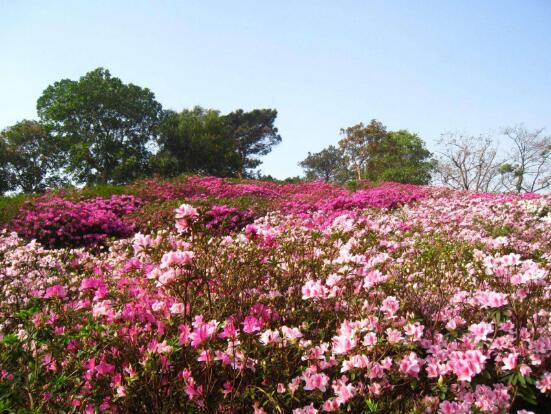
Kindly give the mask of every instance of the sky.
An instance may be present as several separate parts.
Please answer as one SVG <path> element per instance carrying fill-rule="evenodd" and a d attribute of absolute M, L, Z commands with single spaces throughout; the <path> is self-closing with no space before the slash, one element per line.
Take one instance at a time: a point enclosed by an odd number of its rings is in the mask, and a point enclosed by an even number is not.
<path fill-rule="evenodd" d="M 407 129 L 420 135 L 433 152 L 442 132 L 459 131 L 476 135 L 490 131 L 497 134 L 500 128 L 521 123 L 530 128 L 551 127 L 551 0 L 420 1 L 238 1 L 29 1 L 0 0 L 0 129 L 23 119 L 36 119 L 36 101 L 48 84 L 64 78 L 76 79 L 100 65 L 124 81 L 150 88 L 164 108 L 178 110 L 199 105 L 226 113 L 236 109 L 273 108 L 279 110 L 276 124 L 284 141 L 263 159 L 262 172 L 280 179 L 301 174 L 298 164 L 307 155 L 339 141 L 339 129 L 376 118 L 390 130 Z"/>

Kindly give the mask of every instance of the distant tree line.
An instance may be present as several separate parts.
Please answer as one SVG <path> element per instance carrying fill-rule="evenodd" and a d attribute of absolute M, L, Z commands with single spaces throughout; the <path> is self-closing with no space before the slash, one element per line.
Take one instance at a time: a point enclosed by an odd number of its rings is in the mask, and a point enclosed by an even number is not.
<path fill-rule="evenodd" d="M 435 167 L 435 163 L 430 152 L 426 149 L 425 144 L 419 136 L 406 130 L 388 131 L 382 123 L 374 119 L 367 126 L 362 123 L 341 130 L 342 139 L 338 141 L 337 146 L 332 145 L 316 153 L 311 153 L 299 164 L 305 171 L 306 179 L 318 179 L 331 182 L 342 183 L 351 179 L 377 181 L 390 181 L 417 184 L 428 184 L 431 180 L 431 174 Z"/>
<path fill-rule="evenodd" d="M 126 84 L 101 67 L 76 80 L 64 79 L 47 87 L 36 103 L 39 120 L 24 120 L 0 131 L 0 192 L 15 191 L 33 193 L 64 184 L 124 184 L 155 174 L 170 178 L 185 173 L 214 175 L 226 177 L 250 177 L 261 163 L 259 157 L 267 154 L 282 140 L 275 125 L 277 111 L 273 109 L 257 109 L 247 112 L 240 109 L 224 115 L 215 110 L 197 107 L 179 112 L 164 110 L 150 90 L 131 84 Z"/>
<path fill-rule="evenodd" d="M 170 178 L 184 174 L 195 174 L 247 178 L 260 176 L 256 169 L 262 162 L 260 157 L 268 154 L 282 139 L 275 124 L 278 112 L 274 109 L 256 109 L 246 112 L 240 109 L 222 115 L 219 110 L 196 107 L 178 112 L 164 109 L 149 89 L 124 83 L 103 68 L 97 68 L 77 80 L 63 79 L 47 87 L 37 101 L 38 120 L 24 120 L 0 131 L 0 194 L 7 192 L 39 193 L 48 188 L 71 184 L 126 184 L 138 179 L 154 175 Z M 498 143 L 494 137 L 473 137 L 455 133 L 444 134 L 440 142 L 441 151 L 433 155 L 419 136 L 407 130 L 389 131 L 380 121 L 373 119 L 366 126 L 363 122 L 340 130 L 340 141 L 315 153 L 310 153 L 298 164 L 304 169 L 305 179 L 341 183 L 351 180 L 388 181 L 417 184 L 439 183 L 459 190 L 531 192 L 548 190 L 551 186 L 551 137 L 544 135 L 542 129 L 531 131 L 520 125 L 502 130 L 511 150 L 506 154 L 498 156 Z M 288 181 L 297 181 L 300 177 L 292 177 Z"/>

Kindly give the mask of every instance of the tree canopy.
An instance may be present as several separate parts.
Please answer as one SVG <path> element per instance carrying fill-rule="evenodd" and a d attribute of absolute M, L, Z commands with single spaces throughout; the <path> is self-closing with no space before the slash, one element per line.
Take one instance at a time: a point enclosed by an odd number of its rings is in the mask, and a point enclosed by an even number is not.
<path fill-rule="evenodd" d="M 425 185 L 430 183 L 432 170 L 434 169 L 434 163 L 431 152 L 427 150 L 423 141 L 418 135 L 405 130 L 390 131 L 373 146 L 367 166 L 365 177 L 373 181 L 391 181 L 405 183 Z"/>
<path fill-rule="evenodd" d="M 154 171 L 166 177 L 171 177 L 186 173 L 192 173 L 228 177 L 237 176 L 240 166 L 235 143 L 227 127 L 225 118 L 218 111 L 197 106 L 190 110 L 185 109 L 179 113 L 172 111 L 165 111 L 163 122 L 160 129 L 159 140 L 159 151 L 153 159 L 152 163 Z"/>
<path fill-rule="evenodd" d="M 109 183 L 114 184 L 125 183 L 142 176 L 147 172 L 151 150 L 150 145 L 156 137 L 161 118 L 162 108 L 151 91 L 133 84 L 125 84 L 118 78 L 112 76 L 107 69 L 98 68 L 83 76 L 77 81 L 65 79 L 48 86 L 37 103 L 38 114 L 42 121 L 47 124 L 67 154 L 66 170 L 77 182 L 92 183 Z"/>
<path fill-rule="evenodd" d="M 357 179 L 367 179 L 373 181 L 391 181 L 416 184 L 428 184 L 431 180 L 431 176 L 435 164 L 432 158 L 432 154 L 426 149 L 424 141 L 417 135 L 406 130 L 390 131 L 378 120 L 373 119 L 366 125 L 360 123 L 350 127 L 341 129 L 342 139 L 338 142 L 339 148 L 331 146 L 317 153 L 311 153 L 299 164 L 305 171 L 307 179 L 322 179 L 326 181 L 341 182 L 353 176 Z"/>
<path fill-rule="evenodd" d="M 8 157 L 6 163 L 9 176 L 9 189 L 14 190 L 18 189 L 26 193 L 35 193 L 44 191 L 48 187 L 60 185 L 62 180 L 59 173 L 62 157 L 55 140 L 44 125 L 36 121 L 24 120 L 0 132 L 0 139 L 3 143 L 5 153 Z"/>
<path fill-rule="evenodd" d="M 159 132 L 159 150 L 152 162 L 154 170 L 164 176 L 173 176 L 185 173 L 192 173 L 232 177 L 251 177 L 261 161 L 258 157 L 268 154 L 273 146 L 282 141 L 274 124 L 278 111 L 271 109 L 256 109 L 247 113 L 240 109 L 223 116 L 219 111 L 197 106 L 190 110 L 184 110 L 179 113 L 166 110 Z"/>
<path fill-rule="evenodd" d="M 251 170 L 259 166 L 263 162 L 257 157 L 266 155 L 271 152 L 273 146 L 279 144 L 283 138 L 278 134 L 278 130 L 274 125 L 277 114 L 277 110 L 273 109 L 256 109 L 249 112 L 244 112 L 242 108 L 230 113 L 225 116 L 225 121 L 235 145 L 239 161 L 239 167 L 238 176 L 243 177 L 248 176 Z"/>
<path fill-rule="evenodd" d="M 351 127 L 341 129 L 341 134 L 343 137 L 338 143 L 351 170 L 354 171 L 358 180 L 365 178 L 367 164 L 379 142 L 387 136 L 386 127 L 381 123 L 373 118 L 367 126 L 362 123 L 357 124 Z"/>
<path fill-rule="evenodd" d="M 11 172 L 9 171 L 8 162 L 9 160 L 8 147 L 2 136 L 0 136 L 0 195 L 9 190 L 12 185 L 12 181 Z"/>
<path fill-rule="evenodd" d="M 316 153 L 308 153 L 307 157 L 302 161 L 298 163 L 305 171 L 306 180 L 322 180 L 328 182 L 332 182 L 341 183 L 345 181 L 349 178 L 350 174 L 347 169 L 346 161 L 341 150 L 332 145 Z"/>

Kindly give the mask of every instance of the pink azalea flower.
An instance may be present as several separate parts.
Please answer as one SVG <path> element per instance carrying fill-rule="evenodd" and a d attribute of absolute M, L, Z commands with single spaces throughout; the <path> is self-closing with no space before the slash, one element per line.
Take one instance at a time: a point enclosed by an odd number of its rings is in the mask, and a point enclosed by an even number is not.
<path fill-rule="evenodd" d="M 60 285 L 55 285 L 50 287 L 49 286 L 46 290 L 46 294 L 44 295 L 48 298 L 56 298 L 54 297 L 60 298 L 64 298 L 66 295 L 64 287 Z"/>

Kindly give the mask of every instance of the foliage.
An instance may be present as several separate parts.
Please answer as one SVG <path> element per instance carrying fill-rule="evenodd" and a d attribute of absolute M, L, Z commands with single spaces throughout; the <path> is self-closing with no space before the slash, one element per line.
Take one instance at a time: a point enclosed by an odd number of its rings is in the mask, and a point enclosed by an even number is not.
<path fill-rule="evenodd" d="M 431 174 L 435 164 L 432 160 L 432 154 L 427 150 L 423 141 L 419 136 L 406 130 L 400 130 L 398 131 L 391 131 L 374 147 L 367 165 L 366 178 L 373 181 L 390 181 L 404 183 L 425 185 L 430 183 L 431 179 Z"/>
<path fill-rule="evenodd" d="M 154 95 L 149 89 L 130 84 L 124 84 L 120 79 L 111 76 L 109 70 L 98 68 L 81 77 L 78 81 L 64 79 L 48 86 L 36 103 L 39 117 L 48 125 L 68 156 L 66 168 L 77 182 L 112 184 L 126 183 L 143 176 L 147 171 L 150 154 L 149 144 L 156 136 L 162 110 Z"/>
<path fill-rule="evenodd" d="M 392 181 L 401 183 L 426 185 L 430 182 L 435 163 L 430 152 L 426 149 L 425 144 L 419 136 L 406 130 L 388 131 L 382 123 L 373 119 L 366 127 L 363 122 L 340 131 L 343 137 L 339 142 L 339 150 L 332 145 L 316 154 L 308 153 L 308 157 L 298 164 L 306 170 L 306 179 L 322 179 L 326 181 L 343 183 L 354 176 L 358 182 L 364 179 L 376 182 Z"/>
<path fill-rule="evenodd" d="M 316 153 L 308 153 L 308 156 L 298 164 L 305 170 L 306 180 L 323 180 L 327 182 L 343 183 L 349 178 L 349 174 L 344 157 L 341 150 L 332 145 Z"/>
<path fill-rule="evenodd" d="M 16 194 L 18 195 L 4 196 L 0 196 L 0 228 L 2 228 L 7 224 L 13 220 L 15 216 L 19 213 L 23 205 L 29 198 L 29 196 L 22 194 Z"/>
<path fill-rule="evenodd" d="M 241 178 L 248 177 L 252 169 L 258 167 L 261 163 L 257 156 L 267 155 L 271 151 L 273 146 L 279 144 L 282 139 L 278 133 L 278 129 L 273 125 L 277 116 L 277 110 L 273 109 L 255 109 L 249 112 L 244 112 L 241 108 L 226 115 L 224 118 L 237 152 L 239 167 L 238 176 Z"/>
<path fill-rule="evenodd" d="M 379 121 L 374 119 L 366 126 L 362 123 L 341 130 L 342 138 L 338 143 L 351 170 L 355 173 L 358 180 L 365 178 L 365 172 L 372 154 L 379 144 L 387 135 L 386 127 Z"/>
<path fill-rule="evenodd" d="M 9 159 L 8 148 L 7 144 L 4 139 L 0 135 L 0 196 L 10 189 L 12 185 L 12 180 L 11 172 L 9 168 Z"/>
<path fill-rule="evenodd" d="M 184 110 L 179 113 L 165 111 L 164 120 L 160 129 L 159 142 L 160 149 L 152 161 L 154 171 L 165 177 L 174 177 L 186 173 L 192 173 L 225 177 L 230 176 L 236 176 L 239 168 L 239 161 L 237 156 L 235 144 L 226 125 L 225 120 L 216 110 L 206 109 L 197 106 L 190 110 Z"/>
<path fill-rule="evenodd" d="M 48 187 L 59 186 L 64 182 L 60 179 L 61 155 L 59 151 L 58 144 L 44 125 L 36 121 L 24 120 L 0 132 L 0 140 L 5 143 L 8 156 L 8 166 L 11 178 L 10 191 L 20 190 L 25 193 L 41 193 Z"/>

